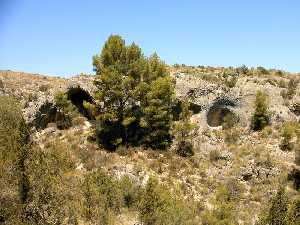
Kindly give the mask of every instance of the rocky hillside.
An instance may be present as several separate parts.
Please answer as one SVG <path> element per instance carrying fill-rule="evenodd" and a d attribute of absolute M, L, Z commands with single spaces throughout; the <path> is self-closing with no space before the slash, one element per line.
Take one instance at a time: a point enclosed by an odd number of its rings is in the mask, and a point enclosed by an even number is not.
<path fill-rule="evenodd" d="M 234 212 L 238 219 L 238 224 L 255 224 L 261 212 L 282 183 L 287 183 L 290 196 L 298 195 L 294 187 L 299 188 L 299 167 L 295 162 L 295 151 L 286 151 L 281 149 L 282 135 L 282 127 L 286 124 L 296 127 L 300 120 L 300 84 L 292 85 L 291 79 L 300 79 L 299 74 L 292 74 L 274 70 L 250 69 L 240 68 L 236 69 L 230 68 L 190 67 L 177 65 L 169 68 L 172 76 L 176 83 L 176 96 L 179 102 L 184 99 L 190 101 L 190 108 L 193 113 L 191 120 L 199 126 L 193 137 L 193 142 L 195 153 L 192 157 L 181 157 L 173 153 L 173 145 L 168 151 L 158 151 L 140 148 L 132 148 L 127 151 L 119 149 L 115 152 L 106 151 L 97 145 L 91 138 L 93 131 L 93 120 L 84 109 L 83 101 L 93 102 L 95 87 L 93 83 L 94 76 L 80 75 L 69 79 L 9 71 L 0 71 L 0 95 L 7 95 L 15 97 L 22 104 L 24 117 L 33 130 L 33 141 L 43 149 L 50 143 L 56 142 L 65 143 L 76 164 L 76 173 L 72 176 L 80 176 L 96 168 L 101 168 L 109 174 L 117 178 L 127 175 L 137 184 L 144 185 L 152 175 L 157 177 L 160 182 L 165 184 L 174 192 L 178 191 L 184 198 L 196 203 L 199 217 L 202 224 L 206 224 L 204 218 L 209 218 L 209 212 L 218 207 L 218 198 L 224 187 L 229 191 L 234 203 Z M 57 110 L 54 96 L 58 92 L 66 93 L 68 97 L 81 114 L 72 121 L 72 126 L 67 129 L 58 129 L 55 124 L 55 120 L 52 114 Z M 268 95 L 268 107 L 271 114 L 271 125 L 258 132 L 254 132 L 250 130 L 251 117 L 254 112 L 254 103 L 256 94 L 259 89 Z M 121 212 L 117 224 L 137 224 L 138 220 L 135 212 Z M 233 128 L 227 129 L 222 128 L 226 115 L 234 115 L 238 122 Z M 296 143 L 296 135 L 291 138 L 292 143 Z"/>

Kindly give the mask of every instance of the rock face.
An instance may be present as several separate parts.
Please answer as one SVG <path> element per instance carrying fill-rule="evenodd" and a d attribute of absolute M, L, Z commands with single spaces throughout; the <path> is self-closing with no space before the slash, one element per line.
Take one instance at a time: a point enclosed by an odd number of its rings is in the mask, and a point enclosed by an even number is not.
<path fill-rule="evenodd" d="M 239 77 L 235 87 L 231 88 L 216 82 L 210 82 L 202 78 L 201 74 L 186 74 L 176 72 L 172 74 L 176 81 L 176 94 L 179 99 L 187 99 L 199 108 L 201 108 L 200 112 L 194 115 L 194 121 L 200 124 L 204 128 L 215 127 L 220 125 L 224 117 L 228 114 L 232 114 L 236 115 L 244 126 L 248 126 L 250 122 L 250 117 L 254 110 L 254 103 L 256 92 L 259 90 L 265 91 L 269 96 L 269 110 L 272 112 L 272 121 L 285 121 L 296 120 L 299 116 L 297 104 L 290 106 L 286 104 L 286 100 L 281 95 L 281 93 L 284 89 L 266 82 L 265 83 L 262 77 L 260 82 L 256 81 L 260 78 L 246 77 Z M 298 103 L 300 98 L 299 93 L 294 96 L 293 101 Z"/>
<path fill-rule="evenodd" d="M 1 94 L 7 94 L 16 97 L 24 106 L 23 112 L 25 120 L 30 124 L 39 129 L 45 128 L 47 124 L 54 121 L 57 110 L 55 104 L 54 99 L 56 92 L 63 92 L 67 93 L 69 98 L 84 116 L 89 116 L 82 106 L 84 101 L 93 102 L 92 94 L 95 90 L 93 83 L 93 76 L 86 76 L 82 75 L 73 77 L 69 79 L 42 76 L 37 74 L 31 74 L 8 71 L 1 71 L 0 76 L 3 86 L 1 89 L 3 93 Z"/>
<path fill-rule="evenodd" d="M 258 90 L 263 90 L 270 96 L 269 103 L 273 121 L 286 121 L 299 119 L 300 115 L 299 110 L 299 93 L 297 93 L 291 101 L 292 105 L 288 105 L 281 95 L 283 88 L 265 82 L 264 78 L 242 76 L 244 77 L 239 77 L 235 87 L 230 88 L 220 82 L 211 81 L 203 78 L 202 74 L 187 74 L 173 71 L 172 75 L 176 81 L 176 94 L 178 99 L 187 99 L 191 104 L 191 109 L 193 112 L 193 121 L 198 123 L 202 129 L 221 126 L 225 116 L 229 114 L 235 115 L 244 126 L 248 126 L 253 110 L 255 95 Z M 67 93 L 69 98 L 84 116 L 89 117 L 82 105 L 84 100 L 89 102 L 93 102 L 93 94 L 96 88 L 93 83 L 94 76 L 81 75 L 73 77 L 69 79 L 42 76 L 37 74 L 30 74 L 8 71 L 0 71 L 1 87 L 1 94 L 7 94 L 15 96 L 25 105 L 24 110 L 24 116 L 28 123 L 34 124 L 34 121 L 43 117 L 45 108 L 51 109 L 50 112 L 55 109 L 54 96 L 59 91 Z M 51 115 L 46 116 L 51 120 Z"/>

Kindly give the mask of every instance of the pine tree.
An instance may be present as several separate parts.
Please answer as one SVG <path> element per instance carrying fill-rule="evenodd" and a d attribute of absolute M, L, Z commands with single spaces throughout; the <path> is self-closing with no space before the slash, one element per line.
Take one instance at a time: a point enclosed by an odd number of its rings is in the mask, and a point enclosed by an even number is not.
<path fill-rule="evenodd" d="M 174 96 L 174 86 L 167 71 L 165 64 L 160 60 L 156 54 L 148 58 L 144 57 L 139 47 L 133 43 L 127 47 L 124 40 L 119 35 L 113 35 L 108 38 L 105 44 L 100 55 L 94 56 L 93 63 L 96 73 L 95 85 L 97 86 L 96 97 L 97 105 L 85 104 L 85 106 L 91 108 L 97 121 L 96 132 L 99 142 L 106 148 L 114 150 L 120 145 L 135 145 L 146 144 L 151 147 L 164 148 L 170 141 L 169 131 L 172 118 L 170 112 L 171 107 Z"/>
<path fill-rule="evenodd" d="M 268 214 L 265 220 L 265 223 L 271 225 L 286 225 L 286 219 L 288 208 L 288 199 L 286 195 L 284 187 L 281 187 L 278 191 L 276 195 L 271 199 L 271 203 Z"/>
<path fill-rule="evenodd" d="M 254 131 L 261 130 L 270 123 L 270 116 L 268 110 L 268 97 L 265 93 L 261 91 L 257 91 L 256 95 L 255 104 L 255 111 L 252 117 L 251 126 Z"/>
<path fill-rule="evenodd" d="M 141 124 L 146 130 L 146 135 L 144 139 L 147 145 L 153 148 L 165 149 L 169 144 L 171 140 L 170 130 L 172 122 L 172 106 L 174 98 L 174 87 L 169 77 L 160 77 L 151 83 L 149 90 L 146 95 L 145 101 L 142 106 L 143 117 L 142 118 Z"/>
<path fill-rule="evenodd" d="M 174 123 L 173 128 L 173 134 L 175 137 L 176 143 L 177 141 L 176 151 L 179 155 L 184 157 L 188 156 L 192 156 L 194 154 L 192 142 L 192 133 L 195 129 L 196 128 L 196 124 L 191 123 L 190 119 L 192 114 L 190 110 L 189 109 L 189 102 L 185 101 L 181 103 L 181 107 L 182 111 L 179 116 L 179 121 Z"/>

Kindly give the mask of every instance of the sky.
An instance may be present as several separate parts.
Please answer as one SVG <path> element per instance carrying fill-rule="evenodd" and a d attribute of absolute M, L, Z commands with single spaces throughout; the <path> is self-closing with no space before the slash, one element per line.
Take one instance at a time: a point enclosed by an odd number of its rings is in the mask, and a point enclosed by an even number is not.
<path fill-rule="evenodd" d="M 99 53 L 106 39 L 112 34 L 120 34 L 128 43 L 135 42 L 142 48 L 146 57 L 155 52 L 168 64 L 206 65 L 213 66 L 240 66 L 244 64 L 250 67 L 261 66 L 295 72 L 300 72 L 300 0 L 253 0 L 249 1 L 235 0 L 125 0 L 117 0 L 113 1 L 103 0 L 0 0 L 0 70 L 12 70 L 67 77 L 81 73 L 93 73 L 92 56 Z"/>

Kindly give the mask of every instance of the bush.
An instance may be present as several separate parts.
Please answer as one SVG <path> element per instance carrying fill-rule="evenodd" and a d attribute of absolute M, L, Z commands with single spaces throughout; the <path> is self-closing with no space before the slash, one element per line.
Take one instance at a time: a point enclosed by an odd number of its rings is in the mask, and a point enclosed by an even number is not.
<path fill-rule="evenodd" d="M 194 224 L 199 224 L 192 220 L 196 219 L 192 215 L 192 213 L 186 205 L 184 201 L 178 198 L 176 195 L 169 193 L 168 189 L 158 184 L 157 180 L 153 178 L 150 178 L 146 186 L 143 194 L 139 203 L 139 210 L 141 222 L 146 225 L 152 225 L 156 224 L 167 225 L 171 225 L 175 224 L 179 225 Z"/>
<path fill-rule="evenodd" d="M 284 124 L 282 129 L 281 134 L 283 138 L 280 144 L 280 148 L 283 150 L 288 151 L 290 151 L 294 148 L 293 143 L 291 143 L 292 137 L 293 139 L 294 130 L 293 126 L 287 123 L 288 124 Z"/>
<path fill-rule="evenodd" d="M 84 198 L 84 215 L 87 220 L 93 222 L 101 222 L 101 224 L 111 224 L 110 221 L 112 221 L 115 214 L 119 213 L 123 203 L 122 200 L 122 194 L 117 182 L 112 178 L 103 173 L 103 172 L 99 170 L 86 175 L 84 181 L 82 185 L 82 189 Z"/>
<path fill-rule="evenodd" d="M 79 116 L 80 115 L 77 109 L 68 98 L 67 94 L 66 94 L 62 92 L 57 92 L 55 96 L 55 105 L 57 110 L 55 114 L 55 122 L 57 125 L 58 129 L 66 129 L 72 126 L 72 119 Z"/>
<path fill-rule="evenodd" d="M 15 99 L 7 96 L 0 96 L 0 171 L 0 185 L 1 191 L 0 200 L 1 206 L 0 215 L 1 219 L 4 223 L 14 221 L 18 225 L 19 219 L 23 216 L 22 209 L 28 198 L 29 186 L 26 163 L 28 159 L 30 151 L 30 138 L 29 130 L 22 116 L 21 108 Z"/>
<path fill-rule="evenodd" d="M 190 120 L 191 116 L 191 112 L 189 110 L 189 103 L 187 102 L 182 102 L 181 104 L 181 108 L 182 110 L 179 116 L 179 121 L 178 121 L 173 124 L 172 132 L 175 137 L 176 145 L 176 151 L 178 155 L 185 157 L 194 155 L 193 146 L 191 142 L 192 142 L 193 133 L 194 133 L 196 128 L 196 124 L 191 123 Z"/>
<path fill-rule="evenodd" d="M 270 200 L 268 208 L 268 211 L 261 215 L 259 223 L 259 225 L 296 225 L 300 224 L 300 216 L 299 212 L 300 206 L 300 200 L 299 195 L 293 200 L 288 198 L 288 197 L 283 186 L 277 192 L 275 196 Z"/>
<path fill-rule="evenodd" d="M 229 225 L 238 224 L 235 212 L 235 205 L 230 191 L 226 185 L 223 185 L 217 189 L 216 198 L 214 202 L 214 206 L 213 210 L 207 210 L 203 212 L 202 217 L 202 224 L 207 225 L 216 225 L 220 224 L 225 225 Z"/>
<path fill-rule="evenodd" d="M 225 80 L 224 81 L 225 85 L 229 88 L 231 88 L 235 87 L 238 80 L 238 79 L 237 75 L 233 74 L 235 75 L 230 75 L 226 76 Z"/>
<path fill-rule="evenodd" d="M 255 131 L 261 130 L 265 127 L 270 124 L 270 114 L 268 111 L 268 96 L 263 92 L 262 91 L 258 91 L 256 94 L 255 105 L 255 111 L 253 115 L 252 114 L 251 128 Z"/>
<path fill-rule="evenodd" d="M 38 90 L 42 92 L 46 92 L 50 87 L 49 85 L 43 84 L 39 86 Z"/>

